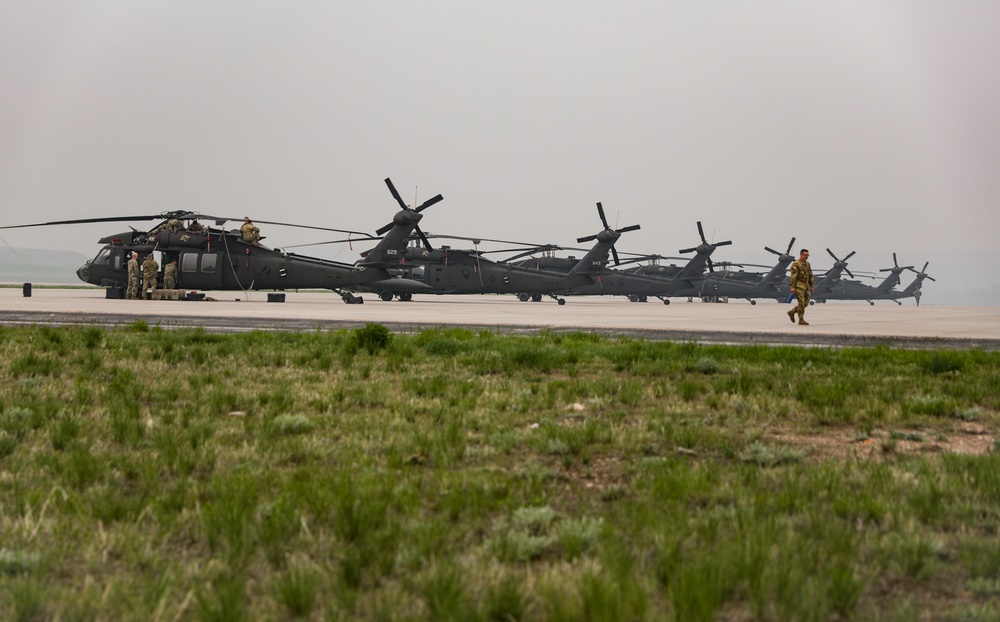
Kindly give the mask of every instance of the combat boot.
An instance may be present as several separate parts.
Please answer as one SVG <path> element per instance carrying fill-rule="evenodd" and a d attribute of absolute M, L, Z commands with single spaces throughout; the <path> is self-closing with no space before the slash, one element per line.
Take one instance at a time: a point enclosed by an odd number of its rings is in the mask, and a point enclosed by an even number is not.
<path fill-rule="evenodd" d="M 804 320 L 804 316 L 800 314 L 798 324 L 801 325 L 809 325 L 809 323 Z"/>
<path fill-rule="evenodd" d="M 796 311 L 797 310 L 793 309 L 786 314 L 789 316 L 790 320 L 794 325 L 795 322 L 795 317 Z"/>

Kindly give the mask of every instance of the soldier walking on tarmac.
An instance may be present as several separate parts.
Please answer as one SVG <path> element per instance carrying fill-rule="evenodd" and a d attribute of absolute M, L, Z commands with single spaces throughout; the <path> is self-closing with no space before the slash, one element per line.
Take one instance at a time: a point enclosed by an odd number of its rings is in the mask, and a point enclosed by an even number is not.
<path fill-rule="evenodd" d="M 808 249 L 801 249 L 799 258 L 791 265 L 790 280 L 790 288 L 797 300 L 797 306 L 788 312 L 789 319 L 795 324 L 795 314 L 799 316 L 798 325 L 809 325 L 804 319 L 804 313 L 810 302 L 811 294 L 814 290 L 814 279 L 811 267 L 808 261 L 809 253 Z"/>

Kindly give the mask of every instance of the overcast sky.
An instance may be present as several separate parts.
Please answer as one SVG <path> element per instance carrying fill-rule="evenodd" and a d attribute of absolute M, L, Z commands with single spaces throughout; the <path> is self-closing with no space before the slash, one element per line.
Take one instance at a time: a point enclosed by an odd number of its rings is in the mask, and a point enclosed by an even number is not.
<path fill-rule="evenodd" d="M 735 242 L 715 259 L 769 259 L 762 246 L 784 248 L 792 236 L 813 250 L 814 267 L 827 267 L 826 246 L 841 256 L 858 249 L 851 268 L 871 270 L 891 265 L 891 251 L 919 267 L 931 254 L 961 249 L 996 258 L 1000 248 L 1000 4 L 996 0 L 601 2 L 580 1 L 259 2 L 93 0 L 88 2 L 0 2 L 0 224 L 161 212 L 172 209 L 372 231 L 388 222 L 397 207 L 381 181 L 390 175 L 408 202 L 443 193 L 446 200 L 425 212 L 425 231 L 566 243 L 600 229 L 594 204 L 602 200 L 612 222 L 643 225 L 620 242 L 619 249 L 671 254 L 698 241 L 695 220 L 703 221 L 708 237 Z M 97 238 L 127 227 L 103 226 L 1 232 L 14 247 L 58 246 L 94 255 Z M 271 228 L 264 231 L 273 247 L 329 239 L 317 232 Z M 308 253 L 354 261 L 357 250 L 319 246 Z M 996 284 L 999 265 L 986 279 Z"/>

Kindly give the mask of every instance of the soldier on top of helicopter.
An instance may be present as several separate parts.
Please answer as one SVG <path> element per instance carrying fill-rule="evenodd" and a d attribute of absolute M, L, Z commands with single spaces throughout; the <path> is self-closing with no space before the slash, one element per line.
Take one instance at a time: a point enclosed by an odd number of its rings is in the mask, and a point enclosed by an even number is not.
<path fill-rule="evenodd" d="M 255 245 L 259 245 L 260 235 L 260 231 L 258 227 L 256 227 L 248 217 L 244 217 L 244 222 L 240 229 L 243 241 L 251 243 Z"/>

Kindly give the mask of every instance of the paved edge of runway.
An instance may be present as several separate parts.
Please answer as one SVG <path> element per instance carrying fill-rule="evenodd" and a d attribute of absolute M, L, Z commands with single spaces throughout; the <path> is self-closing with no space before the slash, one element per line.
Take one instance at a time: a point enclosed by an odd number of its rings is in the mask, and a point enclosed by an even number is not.
<path fill-rule="evenodd" d="M 491 324 L 445 324 L 429 322 L 379 322 L 393 332 L 406 333 L 442 327 L 507 334 L 522 334 L 586 332 L 608 336 L 663 341 L 714 344 L 773 345 L 820 347 L 874 347 L 879 346 L 913 349 L 981 349 L 991 351 L 1000 350 L 1000 339 L 976 339 L 817 334 L 767 333 L 728 331 L 640 329 L 622 329 L 562 326 Z M 9 327 L 31 325 L 63 326 L 68 325 L 119 327 L 142 321 L 149 325 L 168 329 L 197 328 L 219 333 L 247 332 L 256 330 L 298 332 L 322 330 L 331 331 L 364 327 L 367 321 L 266 318 L 236 318 L 219 316 L 145 315 L 52 312 L 0 311 L 0 325 Z"/>

